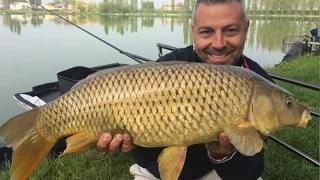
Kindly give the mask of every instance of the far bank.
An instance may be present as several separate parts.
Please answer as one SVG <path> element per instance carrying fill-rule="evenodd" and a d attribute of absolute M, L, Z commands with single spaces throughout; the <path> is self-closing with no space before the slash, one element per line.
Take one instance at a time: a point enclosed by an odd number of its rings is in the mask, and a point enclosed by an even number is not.
<path fill-rule="evenodd" d="M 67 11 L 59 11 L 55 10 L 57 11 L 51 11 L 53 12 L 60 15 L 84 15 L 82 16 L 99 15 L 120 16 L 141 16 L 146 17 L 144 16 L 161 17 L 191 17 L 193 13 L 179 12 L 167 12 L 159 11 L 149 12 L 145 12 L 123 13 L 101 13 L 96 11 L 88 12 L 76 12 L 78 13 Z M 299 19 L 303 19 L 306 17 L 311 19 L 315 21 L 318 21 L 319 14 L 313 13 L 315 14 L 304 14 L 305 17 L 302 16 L 296 13 L 285 13 L 281 14 L 271 13 L 263 13 L 259 11 L 255 12 L 252 12 L 248 14 L 249 17 L 254 18 L 282 18 Z M 41 15 L 52 14 L 51 12 L 44 10 L 39 10 L 35 11 L 31 10 L 8 10 L 0 9 L 0 14 L 30 14 Z"/>

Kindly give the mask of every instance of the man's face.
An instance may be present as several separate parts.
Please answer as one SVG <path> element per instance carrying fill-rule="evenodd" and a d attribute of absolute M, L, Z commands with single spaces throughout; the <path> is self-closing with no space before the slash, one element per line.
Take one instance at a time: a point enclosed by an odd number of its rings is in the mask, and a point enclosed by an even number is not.
<path fill-rule="evenodd" d="M 195 12 L 194 23 L 192 27 L 196 52 L 199 57 L 203 62 L 210 63 L 219 64 L 234 65 L 241 55 L 243 51 L 247 33 L 249 25 L 249 21 L 244 20 L 243 13 L 241 9 L 241 5 L 237 1 L 233 1 L 225 4 L 210 5 L 200 4 Z"/>

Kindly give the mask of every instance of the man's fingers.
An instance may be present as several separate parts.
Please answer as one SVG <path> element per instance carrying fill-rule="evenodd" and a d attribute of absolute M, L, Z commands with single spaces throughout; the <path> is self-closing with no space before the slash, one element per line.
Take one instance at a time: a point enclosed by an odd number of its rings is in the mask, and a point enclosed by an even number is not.
<path fill-rule="evenodd" d="M 127 152 L 131 151 L 134 147 L 131 137 L 127 134 L 116 134 L 113 138 L 112 135 L 109 133 L 104 133 L 99 139 L 97 143 L 98 150 L 102 152 L 107 152 L 111 155 L 113 155 L 117 153 L 121 150 L 123 152 Z"/>
<path fill-rule="evenodd" d="M 231 143 L 229 139 L 228 138 L 225 133 L 221 133 L 220 136 L 219 141 L 220 139 L 220 143 L 222 147 L 227 147 L 231 145 Z"/>
<path fill-rule="evenodd" d="M 227 153 L 229 153 L 229 154 L 234 152 L 235 151 L 236 151 L 235 147 L 233 146 L 225 133 L 224 132 L 220 134 L 220 144 L 222 149 Z"/>
<path fill-rule="evenodd" d="M 101 151 L 106 151 L 108 149 L 110 142 L 112 138 L 112 135 L 108 133 L 106 133 L 102 135 L 98 141 L 97 146 L 99 150 L 99 151 L 103 152 Z"/>
<path fill-rule="evenodd" d="M 222 133 L 221 133 L 219 137 L 219 141 L 216 141 L 205 143 L 206 148 L 209 152 L 211 156 L 211 157 L 216 158 L 226 157 L 228 155 L 236 151 L 236 150 L 224 132 Z"/>
<path fill-rule="evenodd" d="M 112 140 L 109 145 L 109 149 L 108 150 L 109 154 L 113 155 L 119 152 L 119 149 L 123 140 L 123 135 L 121 134 L 117 134 Z"/>
<path fill-rule="evenodd" d="M 127 152 L 131 151 L 134 147 L 134 145 L 133 145 L 131 137 L 127 134 L 124 134 L 123 136 L 123 140 L 121 148 L 122 153 L 123 152 Z"/>

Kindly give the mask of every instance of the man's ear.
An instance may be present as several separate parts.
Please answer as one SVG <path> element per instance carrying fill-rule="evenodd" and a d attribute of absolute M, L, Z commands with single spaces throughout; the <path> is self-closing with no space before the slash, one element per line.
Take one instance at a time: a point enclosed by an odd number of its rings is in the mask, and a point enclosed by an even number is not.
<path fill-rule="evenodd" d="M 193 35 L 194 37 L 195 35 L 195 27 L 193 23 L 192 22 L 191 27 Z"/>
<path fill-rule="evenodd" d="M 245 31 L 247 35 L 248 31 L 250 24 L 250 20 L 246 20 L 246 24 L 245 27 L 246 25 L 245 30 Z"/>

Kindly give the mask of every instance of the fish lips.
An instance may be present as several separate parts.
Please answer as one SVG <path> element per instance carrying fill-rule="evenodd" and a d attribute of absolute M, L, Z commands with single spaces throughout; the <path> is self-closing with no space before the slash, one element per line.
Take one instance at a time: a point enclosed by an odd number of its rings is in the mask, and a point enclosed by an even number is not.
<path fill-rule="evenodd" d="M 310 120 L 312 119 L 310 112 L 310 111 L 309 109 L 305 109 L 303 112 L 301 120 L 298 126 L 299 127 L 303 127 L 305 128 Z"/>

